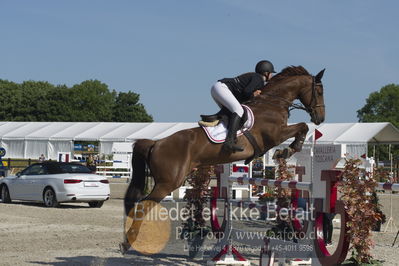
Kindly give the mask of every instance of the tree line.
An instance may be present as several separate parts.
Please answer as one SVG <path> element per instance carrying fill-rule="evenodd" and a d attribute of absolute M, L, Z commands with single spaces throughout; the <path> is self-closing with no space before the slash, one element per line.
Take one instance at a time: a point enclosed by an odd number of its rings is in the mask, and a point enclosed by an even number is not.
<path fill-rule="evenodd" d="M 139 102 L 140 95 L 131 91 L 125 92 L 118 92 L 109 89 L 108 85 L 97 80 L 87 80 L 69 87 L 65 85 L 54 85 L 45 81 L 26 81 L 19 83 L 0 79 L 0 121 L 39 121 L 62 122 L 153 122 L 153 117 L 146 110 L 143 104 Z"/>

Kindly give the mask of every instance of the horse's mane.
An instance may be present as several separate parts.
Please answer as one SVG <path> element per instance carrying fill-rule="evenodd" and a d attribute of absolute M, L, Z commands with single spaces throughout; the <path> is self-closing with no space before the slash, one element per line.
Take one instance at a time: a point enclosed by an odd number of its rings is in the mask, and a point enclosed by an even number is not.
<path fill-rule="evenodd" d="M 280 92 L 280 87 L 278 83 L 282 81 L 288 77 L 297 76 L 307 76 L 312 75 L 302 66 L 289 66 L 285 68 L 281 71 L 281 72 L 275 75 L 270 79 L 262 90 L 262 94 L 259 96 L 264 96 L 262 97 L 255 97 L 245 103 L 250 105 L 254 103 L 259 102 L 263 103 L 265 98 L 263 97 L 269 97 L 267 96 L 273 95 Z"/>
<path fill-rule="evenodd" d="M 306 75 L 310 75 L 308 71 L 302 66 L 291 66 L 284 68 L 281 72 L 272 77 L 265 87 L 268 87 L 272 85 L 272 84 L 276 82 L 286 78 L 286 77 L 293 76 Z"/>

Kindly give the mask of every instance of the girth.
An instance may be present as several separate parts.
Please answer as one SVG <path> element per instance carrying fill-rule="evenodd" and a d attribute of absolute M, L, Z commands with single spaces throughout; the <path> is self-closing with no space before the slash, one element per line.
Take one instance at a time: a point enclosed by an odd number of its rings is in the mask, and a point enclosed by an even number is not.
<path fill-rule="evenodd" d="M 243 132 L 244 136 L 246 137 L 253 147 L 254 149 L 254 154 L 250 157 L 245 160 L 245 164 L 249 164 L 252 160 L 261 156 L 265 153 L 259 146 L 254 137 L 250 132 L 248 129 L 247 131 Z"/>

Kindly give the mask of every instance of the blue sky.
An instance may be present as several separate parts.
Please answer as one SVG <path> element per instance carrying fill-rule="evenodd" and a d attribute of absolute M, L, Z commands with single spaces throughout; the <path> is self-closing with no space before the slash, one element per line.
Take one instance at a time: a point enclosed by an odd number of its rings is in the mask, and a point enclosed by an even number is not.
<path fill-rule="evenodd" d="M 214 113 L 217 108 L 210 95 L 210 88 L 215 81 L 224 77 L 232 77 L 245 72 L 253 71 L 256 62 L 262 59 L 270 59 L 278 70 L 290 65 L 302 65 L 314 74 L 326 67 L 324 78 L 326 109 L 326 122 L 357 122 L 356 110 L 362 107 L 369 94 L 390 83 L 399 83 L 399 36 L 398 1 L 354 0 L 317 1 L 313 0 L 296 1 L 236 0 L 154 0 L 82 1 L 75 0 L 61 1 L 17 1 L 0 0 L 0 78 L 18 82 L 26 80 L 44 80 L 56 84 L 72 85 L 88 79 L 98 79 L 118 91 L 131 90 L 141 95 L 141 101 L 156 122 L 195 122 L 201 113 Z M 289 122 L 309 122 L 309 116 L 301 111 L 294 111 Z"/>

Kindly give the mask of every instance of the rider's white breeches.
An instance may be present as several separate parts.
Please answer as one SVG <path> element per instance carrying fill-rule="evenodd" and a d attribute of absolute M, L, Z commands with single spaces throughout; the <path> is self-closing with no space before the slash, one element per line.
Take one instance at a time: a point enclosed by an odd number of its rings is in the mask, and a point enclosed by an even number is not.
<path fill-rule="evenodd" d="M 223 106 L 230 110 L 233 114 L 234 112 L 238 114 L 241 118 L 244 112 L 244 111 L 241 105 L 233 94 L 229 89 L 224 83 L 218 81 L 218 82 L 213 85 L 211 89 L 211 95 L 216 103 L 221 107 Z"/>

